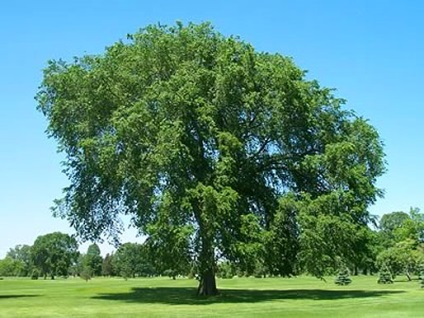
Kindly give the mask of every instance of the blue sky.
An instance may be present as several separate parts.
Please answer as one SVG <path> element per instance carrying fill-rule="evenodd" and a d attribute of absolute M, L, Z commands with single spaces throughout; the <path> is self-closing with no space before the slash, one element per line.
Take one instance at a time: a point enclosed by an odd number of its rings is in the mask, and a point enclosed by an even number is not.
<path fill-rule="evenodd" d="M 173 24 L 176 20 L 197 22 L 211 21 L 218 30 L 226 35 L 238 35 L 260 51 L 276 52 L 293 57 L 298 66 L 309 71 L 309 78 L 315 78 L 324 86 L 337 88 L 337 95 L 348 100 L 347 106 L 366 118 L 378 129 L 385 144 L 389 172 L 377 182 L 386 192 L 385 198 L 378 201 L 371 209 L 372 213 L 381 214 L 399 210 L 408 211 L 411 206 L 422 208 L 422 199 L 424 144 L 423 132 L 424 50 L 424 1 L 402 1 L 363 0 L 351 1 L 308 0 L 216 1 L 144 1 L 116 0 L 30 1 L 16 0 L 2 2 L 0 13 L 0 144 L 0 257 L 4 256 L 8 249 L 18 244 L 31 244 L 38 235 L 56 231 L 73 232 L 65 221 L 53 218 L 49 209 L 53 199 L 60 197 L 62 188 L 68 184 L 61 172 L 61 156 L 57 154 L 55 140 L 49 140 L 44 132 L 47 124 L 41 114 L 36 111 L 36 103 L 33 98 L 41 81 L 43 69 L 49 59 L 70 59 L 74 56 L 100 53 L 109 45 L 142 27 L 152 23 Z M 136 241 L 135 231 L 127 231 L 122 241 Z M 110 251 L 111 247 L 103 245 L 102 252 Z"/>

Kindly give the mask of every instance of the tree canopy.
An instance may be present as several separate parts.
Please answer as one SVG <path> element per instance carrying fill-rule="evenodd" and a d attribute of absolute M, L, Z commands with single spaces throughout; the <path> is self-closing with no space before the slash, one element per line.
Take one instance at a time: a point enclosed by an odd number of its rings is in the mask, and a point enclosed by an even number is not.
<path fill-rule="evenodd" d="M 153 266 L 149 260 L 147 251 L 146 246 L 140 244 L 134 243 L 125 243 L 120 245 L 116 252 L 113 256 L 112 264 L 115 271 L 121 276 L 125 278 L 140 276 L 152 276 L 156 274 L 156 272 Z"/>
<path fill-rule="evenodd" d="M 384 172 L 384 157 L 382 145 L 377 132 L 366 120 L 343 108 L 344 100 L 334 96 L 331 89 L 321 87 L 316 80 L 308 80 L 291 59 L 278 54 L 257 52 L 252 46 L 235 37 L 226 37 L 217 32 L 207 23 L 198 25 L 178 23 L 171 27 L 152 25 L 107 48 L 103 54 L 82 56 L 71 62 L 50 61 L 37 97 L 39 110 L 48 118 L 48 134 L 59 142 L 59 150 L 66 154 L 64 165 L 70 184 L 64 191 L 64 197 L 56 202 L 55 215 L 66 218 L 84 239 L 96 239 L 103 235 L 116 236 L 121 230 L 120 214 L 131 214 L 133 225 L 150 238 L 150 244 L 168 250 L 174 246 L 194 259 L 200 277 L 199 294 L 208 295 L 217 293 L 214 275 L 217 259 L 226 259 L 248 269 L 256 259 L 266 264 L 273 274 L 290 275 L 301 267 L 318 276 L 329 266 L 336 266 L 335 261 L 338 257 L 347 257 L 355 243 L 355 233 L 369 221 L 367 209 L 382 193 L 375 185 L 377 177 Z"/>
<path fill-rule="evenodd" d="M 97 244 L 93 243 L 88 247 L 87 252 L 83 257 L 82 263 L 83 269 L 85 269 L 90 275 L 91 276 L 100 276 L 102 272 L 102 266 L 103 260 L 99 246 Z"/>
<path fill-rule="evenodd" d="M 377 262 L 379 265 L 384 264 L 389 268 L 393 277 L 402 273 L 405 273 L 408 279 L 411 280 L 411 273 L 418 270 L 424 261 L 423 252 L 424 224 L 424 216 L 418 208 L 411 208 L 409 213 L 399 211 L 385 214 L 381 217 L 380 224 L 380 231 L 378 232 L 379 244 L 383 249 L 377 256 Z"/>
<path fill-rule="evenodd" d="M 56 275 L 68 276 L 68 272 L 70 265 L 76 261 L 78 256 L 78 245 L 76 239 L 66 234 L 57 232 L 47 234 L 38 236 L 31 248 L 31 256 L 33 264 L 39 269 L 41 275 L 45 277 L 49 274 L 53 280 Z"/>
<path fill-rule="evenodd" d="M 10 249 L 7 253 L 6 258 L 8 257 L 20 263 L 20 271 L 17 276 L 25 276 L 29 275 L 32 268 L 31 257 L 31 246 L 25 245 L 18 245 L 13 248 Z"/>

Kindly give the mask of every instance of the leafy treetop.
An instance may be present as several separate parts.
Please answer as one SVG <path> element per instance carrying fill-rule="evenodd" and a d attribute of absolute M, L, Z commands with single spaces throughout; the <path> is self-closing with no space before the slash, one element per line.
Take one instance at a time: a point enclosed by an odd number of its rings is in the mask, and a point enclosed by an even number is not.
<path fill-rule="evenodd" d="M 224 258 L 248 268 L 256 258 L 266 263 L 274 274 L 288 275 L 301 265 L 318 276 L 339 255 L 349 251 L 357 230 L 369 221 L 367 209 L 382 192 L 375 187 L 376 178 L 384 172 L 383 149 L 377 131 L 364 119 L 341 108 L 344 100 L 334 97 L 330 89 L 320 87 L 318 82 L 305 80 L 305 72 L 296 67 L 292 60 L 281 55 L 257 52 L 251 45 L 233 37 L 225 37 L 213 29 L 209 23 L 184 25 L 178 23 L 174 27 L 150 26 L 107 48 L 103 55 L 78 57 L 72 62 L 50 61 L 37 97 L 39 110 L 49 119 L 48 134 L 58 141 L 60 150 L 66 154 L 64 165 L 71 184 L 64 191 L 64 198 L 56 202 L 55 214 L 67 219 L 85 239 L 95 239 L 106 233 L 114 238 L 120 231 L 119 213 L 132 215 L 133 225 L 150 238 L 150 244 L 168 250 L 176 243 L 179 250 L 195 259 L 200 276 L 199 294 L 213 294 L 217 292 L 214 279 L 216 258 Z"/>

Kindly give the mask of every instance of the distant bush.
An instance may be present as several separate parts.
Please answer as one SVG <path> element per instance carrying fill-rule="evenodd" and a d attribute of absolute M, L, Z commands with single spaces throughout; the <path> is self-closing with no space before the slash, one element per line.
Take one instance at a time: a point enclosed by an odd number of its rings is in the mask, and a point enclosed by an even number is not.
<path fill-rule="evenodd" d="M 34 280 L 38 280 L 39 276 L 40 276 L 40 272 L 38 270 L 34 269 L 31 274 L 31 279 Z"/>
<path fill-rule="evenodd" d="M 164 271 L 163 274 L 165 276 L 167 276 L 173 279 L 174 280 L 175 280 L 177 275 L 177 271 L 170 269 L 168 269 Z"/>
<path fill-rule="evenodd" d="M 236 274 L 234 268 L 230 262 L 226 261 L 219 264 L 218 263 L 218 267 L 217 276 L 220 278 L 227 279 L 231 279 Z"/>

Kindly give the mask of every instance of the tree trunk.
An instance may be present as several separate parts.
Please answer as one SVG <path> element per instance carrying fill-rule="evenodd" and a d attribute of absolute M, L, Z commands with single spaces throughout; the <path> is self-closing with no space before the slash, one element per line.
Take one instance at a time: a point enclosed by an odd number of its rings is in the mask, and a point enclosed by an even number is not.
<path fill-rule="evenodd" d="M 207 211 L 206 209 L 202 211 L 201 205 L 198 200 L 195 200 L 193 207 L 195 211 L 195 216 L 199 226 L 200 246 L 198 246 L 199 255 L 197 260 L 198 264 L 199 278 L 199 284 L 197 292 L 197 296 L 213 296 L 219 294 L 216 286 L 215 271 L 216 263 L 213 242 L 214 229 L 212 224 L 210 224 L 210 220 L 204 218 L 205 215 L 210 215 L 212 212 Z"/>
<path fill-rule="evenodd" d="M 210 296 L 217 295 L 218 291 L 216 286 L 215 271 L 215 258 L 214 249 L 212 245 L 212 239 L 206 236 L 203 236 L 201 249 L 198 261 L 199 261 L 199 270 L 200 278 L 198 290 L 197 292 L 198 296 Z"/>
<path fill-rule="evenodd" d="M 218 291 L 216 285 L 216 281 L 214 271 L 211 269 L 201 274 L 200 279 L 199 286 L 197 291 L 197 295 L 202 296 L 213 296 L 218 294 Z"/>

